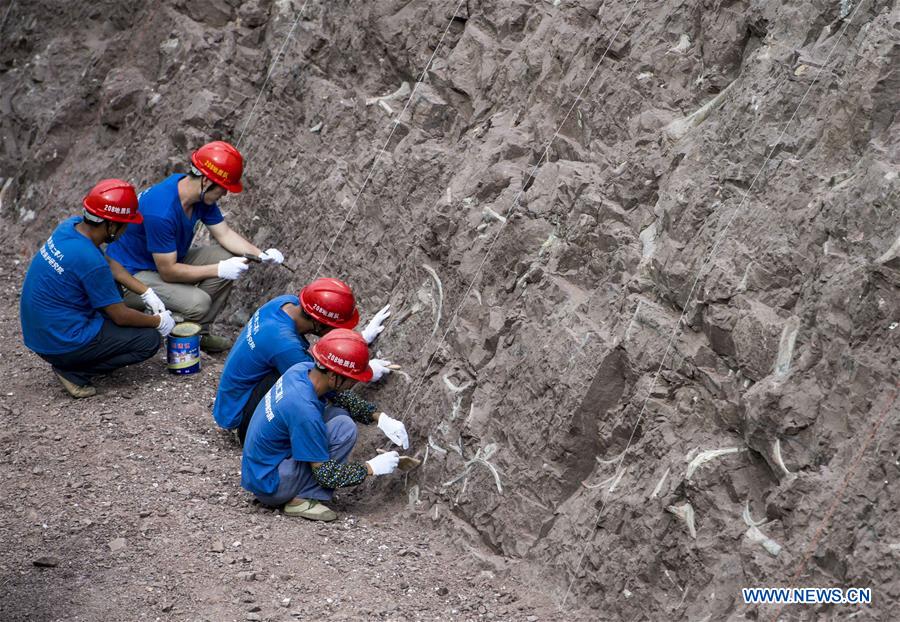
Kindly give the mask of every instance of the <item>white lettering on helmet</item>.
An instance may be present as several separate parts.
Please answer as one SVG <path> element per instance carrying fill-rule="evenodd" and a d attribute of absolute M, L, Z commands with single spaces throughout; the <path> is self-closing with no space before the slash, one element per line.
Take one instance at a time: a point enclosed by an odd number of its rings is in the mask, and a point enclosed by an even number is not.
<path fill-rule="evenodd" d="M 353 370 L 357 368 L 354 361 L 346 360 L 333 354 L 334 353 L 327 353 L 327 358 L 333 362 L 341 366 Z"/>

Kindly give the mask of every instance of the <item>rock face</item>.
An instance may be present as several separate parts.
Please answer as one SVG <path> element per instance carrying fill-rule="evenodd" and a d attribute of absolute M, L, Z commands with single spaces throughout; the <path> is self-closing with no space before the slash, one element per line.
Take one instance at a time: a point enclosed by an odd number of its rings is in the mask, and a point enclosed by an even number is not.
<path fill-rule="evenodd" d="M 897 602 L 897 417 L 881 417 L 897 389 L 900 276 L 898 260 L 898 77 L 900 11 L 889 1 L 673 3 L 578 1 L 461 3 L 459 13 L 432 2 L 308 3 L 254 108 L 254 104 L 299 9 L 297 1 L 213 2 L 206 13 L 185 2 L 70 2 L 62 12 L 40 0 L 16 4 L 2 30 L 12 43 L 0 50 L 0 177 L 18 179 L 17 210 L 2 210 L 3 230 L 23 232 L 17 250 L 27 255 L 98 177 L 116 175 L 144 187 L 184 165 L 190 150 L 207 139 L 243 140 L 247 191 L 222 203 L 230 220 L 258 243 L 279 246 L 299 272 L 255 269 L 234 295 L 226 314 L 239 319 L 270 296 L 297 289 L 317 273 L 346 278 L 358 293 L 364 320 L 389 301 L 395 318 L 376 347 L 405 368 L 375 394 L 382 408 L 405 420 L 426 462 L 407 482 L 418 487 L 420 508 L 446 509 L 494 554 L 529 562 L 548 593 L 569 608 L 599 607 L 609 619 L 740 619 L 757 614 L 740 599 L 740 586 L 789 584 L 800 574 L 804 585 L 879 586 L 873 614 L 885 620 Z M 442 39 L 423 83 L 410 95 L 398 90 L 416 79 Z M 832 502 L 827 529 L 817 532 Z"/>

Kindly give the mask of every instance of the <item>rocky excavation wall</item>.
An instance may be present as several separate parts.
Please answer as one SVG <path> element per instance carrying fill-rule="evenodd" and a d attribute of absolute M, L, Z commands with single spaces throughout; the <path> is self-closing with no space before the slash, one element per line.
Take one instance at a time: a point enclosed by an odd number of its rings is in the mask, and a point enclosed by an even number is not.
<path fill-rule="evenodd" d="M 533 574 L 564 607 L 594 607 L 602 619 L 740 619 L 752 613 L 739 600 L 740 586 L 801 584 L 874 587 L 873 617 L 887 620 L 900 595 L 897 380 L 900 286 L 898 210 L 900 10 L 889 0 L 822 1 L 688 0 L 677 2 L 534 1 L 358 2 L 309 0 L 245 130 L 246 192 L 223 203 L 229 219 L 258 243 L 279 246 L 299 273 L 258 269 L 240 285 L 225 315 L 237 328 L 259 302 L 312 279 L 343 221 L 349 219 L 320 273 L 345 278 L 355 287 L 366 317 L 388 301 L 396 308 L 380 352 L 405 366 L 377 395 L 380 406 L 406 420 L 425 466 L 393 491 L 421 515 L 480 545 L 485 563 L 515 563 Z M 272 61 L 301 10 L 298 0 L 116 2 L 13 1 L 0 8 L 0 177 L 5 177 L 0 208 L 6 249 L 25 258 L 98 178 L 119 175 L 143 188 L 184 165 L 189 151 L 208 139 L 239 140 Z M 396 119 L 446 27 L 446 36 L 406 112 Z M 352 212 L 349 208 L 377 158 L 377 166 Z M 570 116 L 565 115 L 599 62 L 599 67 Z"/>

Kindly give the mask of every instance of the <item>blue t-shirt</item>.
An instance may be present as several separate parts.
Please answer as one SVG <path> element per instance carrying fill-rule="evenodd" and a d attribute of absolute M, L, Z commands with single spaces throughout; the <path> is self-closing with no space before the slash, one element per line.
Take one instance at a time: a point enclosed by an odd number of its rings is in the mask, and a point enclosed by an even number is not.
<path fill-rule="evenodd" d="M 123 236 L 108 246 L 107 255 L 120 263 L 132 274 L 143 270 L 154 271 L 158 270 L 151 254 L 177 252 L 177 262 L 182 261 L 190 248 L 196 223 L 200 221 L 209 227 L 225 220 L 217 204 L 207 205 L 200 201 L 194 204 L 190 219 L 186 216 L 178 194 L 178 183 L 185 175 L 176 173 L 139 194 L 139 211 L 143 216 L 143 223 L 130 225 Z"/>
<path fill-rule="evenodd" d="M 330 459 L 327 431 L 323 416 L 325 402 L 318 397 L 308 376 L 309 371 L 314 368 L 315 363 L 300 363 L 287 370 L 267 393 L 257 406 L 247 431 L 242 458 L 242 487 L 255 494 L 272 495 L 276 490 L 280 481 L 278 466 L 284 459 L 291 458 L 300 462 L 324 462 Z"/>
<path fill-rule="evenodd" d="M 295 322 L 282 308 L 286 304 L 300 305 L 296 295 L 282 295 L 266 303 L 255 312 L 238 337 L 227 358 L 220 379 L 212 415 L 220 428 L 231 429 L 238 427 L 241 421 L 241 413 L 258 382 L 271 372 L 282 374 L 295 364 L 303 362 L 313 362 L 308 352 L 309 342 L 297 332 Z"/>
<path fill-rule="evenodd" d="M 34 352 L 41 354 L 61 354 L 75 351 L 92 341 L 99 332 L 104 320 L 98 309 L 120 302 L 122 298 L 104 254 L 90 239 L 76 230 L 74 226 L 83 220 L 79 215 L 62 221 L 31 261 L 23 285 L 20 302 L 20 316 L 25 345 Z"/>

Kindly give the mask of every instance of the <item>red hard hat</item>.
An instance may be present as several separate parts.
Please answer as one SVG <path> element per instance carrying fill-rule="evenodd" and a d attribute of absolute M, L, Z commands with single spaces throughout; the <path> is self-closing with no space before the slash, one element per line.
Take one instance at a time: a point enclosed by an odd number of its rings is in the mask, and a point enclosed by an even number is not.
<path fill-rule="evenodd" d="M 358 324 L 359 314 L 351 288 L 342 281 L 331 278 L 320 278 L 305 286 L 298 295 L 304 311 L 315 320 L 334 328 L 352 329 Z"/>
<path fill-rule="evenodd" d="M 138 209 L 138 199 L 132 185 L 125 181 L 118 179 L 105 179 L 96 184 L 84 198 L 83 203 L 84 209 L 89 213 L 97 217 L 116 222 L 139 224 L 144 220 Z"/>
<path fill-rule="evenodd" d="M 242 193 L 243 187 L 240 181 L 243 167 L 243 157 L 235 147 L 225 141 L 214 141 L 202 146 L 192 154 L 191 159 L 194 166 L 205 176 L 228 191 L 234 193 Z"/>
<path fill-rule="evenodd" d="M 373 372 L 369 365 L 369 352 L 368 345 L 364 339 L 359 333 L 346 329 L 335 329 L 324 336 L 315 343 L 311 349 L 312 356 L 320 365 L 343 376 L 367 383 L 373 377 Z"/>

